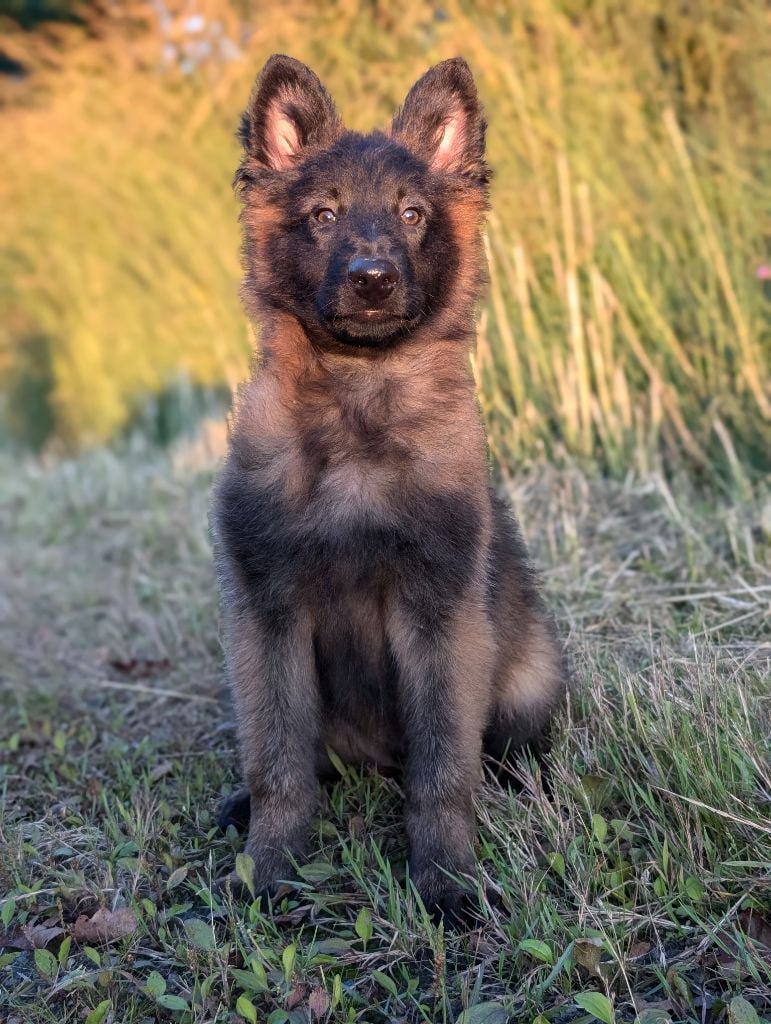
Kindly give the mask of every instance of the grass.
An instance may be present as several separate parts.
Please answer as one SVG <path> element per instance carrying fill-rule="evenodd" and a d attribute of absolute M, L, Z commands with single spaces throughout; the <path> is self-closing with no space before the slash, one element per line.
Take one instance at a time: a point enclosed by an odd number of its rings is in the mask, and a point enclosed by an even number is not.
<path fill-rule="evenodd" d="M 629 465 L 646 474 L 666 460 L 743 485 L 744 476 L 769 465 L 770 284 L 766 281 L 769 213 L 771 23 L 764 0 L 670 4 L 649 0 L 527 0 L 508 2 L 285 3 L 263 7 L 253 20 L 244 4 L 205 0 L 202 22 L 175 15 L 165 27 L 138 5 L 114 5 L 109 18 L 92 12 L 89 32 L 74 24 L 28 34 L 4 25 L 3 52 L 28 70 L 28 79 L 0 86 L 1 202 L 6 219 L 0 262 L 0 403 L 7 429 L 34 444 L 74 448 L 113 438 L 139 415 L 147 396 L 163 394 L 181 378 L 202 389 L 231 384 L 243 375 L 251 344 L 237 298 L 237 209 L 228 188 L 237 159 L 233 130 L 255 74 L 270 52 L 285 50 L 311 63 L 328 83 L 351 127 L 364 130 L 385 122 L 417 76 L 433 61 L 462 52 L 474 67 L 490 118 L 489 155 L 496 173 L 489 236 L 491 290 L 481 323 L 477 369 L 491 438 L 501 463 L 526 464 L 535 459 L 595 461 L 620 477 Z"/>
<path fill-rule="evenodd" d="M 348 769 L 324 797 L 301 890 L 279 900 L 272 910 L 224 898 L 213 883 L 231 869 L 242 841 L 214 830 L 215 808 L 237 779 L 232 718 L 224 686 L 206 518 L 211 472 L 189 448 L 166 457 L 95 452 L 53 465 L 0 466 L 0 702 L 0 1021 L 10 1022 L 329 1021 L 638 1021 L 748 1024 L 771 1016 L 771 782 L 769 770 L 769 495 L 709 497 L 656 474 L 612 483 L 569 468 L 532 470 L 509 485 L 573 660 L 576 682 L 558 728 L 551 799 L 526 765 L 520 794 L 488 784 L 479 795 L 480 919 L 468 932 L 446 934 L 429 923 L 405 882 L 399 788 L 395 782 Z M 101 907 L 103 932 L 85 925 Z"/>

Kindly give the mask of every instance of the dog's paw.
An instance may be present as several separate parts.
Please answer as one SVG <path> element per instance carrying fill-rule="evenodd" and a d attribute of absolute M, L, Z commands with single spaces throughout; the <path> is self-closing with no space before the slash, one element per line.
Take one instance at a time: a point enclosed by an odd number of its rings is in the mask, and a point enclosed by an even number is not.
<path fill-rule="evenodd" d="M 251 901 L 258 898 L 262 898 L 262 911 L 267 912 L 271 904 L 292 891 L 296 883 L 296 876 L 289 856 L 275 849 L 251 844 L 248 840 L 244 851 L 251 859 L 252 878 L 248 880 L 244 874 L 244 868 L 240 866 L 240 873 L 232 872 L 217 882 L 217 890 L 224 895 L 230 894 L 233 899 L 240 901 Z"/>
<path fill-rule="evenodd" d="M 421 872 L 413 881 L 434 924 L 444 923 L 446 928 L 457 930 L 465 930 L 471 927 L 477 919 L 478 911 L 472 894 L 469 889 L 439 869 L 439 868 Z"/>
<path fill-rule="evenodd" d="M 249 827 L 251 804 L 250 790 L 244 788 L 234 792 L 222 802 L 217 819 L 217 825 L 224 834 L 231 825 L 241 832 L 245 832 Z"/>
<path fill-rule="evenodd" d="M 268 913 L 275 902 L 282 899 L 293 891 L 293 885 L 290 878 L 271 881 L 254 879 L 250 888 L 246 881 L 234 871 L 215 882 L 214 889 L 223 897 L 230 897 L 236 902 L 252 902 L 257 899 L 261 899 L 261 912 Z M 291 872 L 285 872 L 288 876 Z"/>

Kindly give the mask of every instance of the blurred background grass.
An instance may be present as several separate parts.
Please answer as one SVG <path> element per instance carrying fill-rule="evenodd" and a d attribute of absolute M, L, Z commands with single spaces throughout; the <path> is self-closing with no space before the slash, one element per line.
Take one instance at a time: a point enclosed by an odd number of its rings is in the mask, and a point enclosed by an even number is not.
<path fill-rule="evenodd" d="M 246 372 L 253 341 L 237 298 L 239 235 L 230 182 L 238 157 L 233 131 L 255 74 L 270 52 L 287 51 L 311 64 L 329 86 L 351 128 L 367 129 L 385 122 L 414 79 L 432 62 L 461 52 L 473 66 L 491 123 L 488 148 L 495 175 L 488 244 L 491 285 L 480 323 L 475 366 L 493 452 L 504 469 L 541 456 L 578 458 L 615 474 L 674 464 L 741 483 L 769 467 L 771 299 L 771 12 L 765 0 L 487 0 L 477 3 L 413 0 L 256 3 L 245 0 L 100 1 L 76 6 L 65 0 L 0 0 L 0 126 L 2 235 L 0 253 L 0 413 L 4 443 L 60 452 L 114 441 L 135 430 L 166 442 L 210 409 L 224 409 L 230 389 Z"/>

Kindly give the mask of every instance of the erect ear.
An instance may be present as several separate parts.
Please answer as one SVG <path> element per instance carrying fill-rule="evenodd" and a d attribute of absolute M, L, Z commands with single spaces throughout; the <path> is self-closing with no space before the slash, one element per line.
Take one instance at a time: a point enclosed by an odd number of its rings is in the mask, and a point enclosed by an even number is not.
<path fill-rule="evenodd" d="M 342 126 L 332 101 L 316 75 L 303 63 L 284 55 L 274 55 L 267 62 L 257 80 L 247 108 L 242 117 L 239 135 L 246 151 L 260 163 L 274 170 L 284 170 L 300 162 L 307 148 L 331 143 L 340 132 Z"/>
<path fill-rule="evenodd" d="M 391 128 L 392 134 L 425 160 L 433 170 L 460 173 L 486 181 L 490 174 L 484 160 L 484 152 L 486 124 L 471 71 L 463 58 L 453 58 L 435 65 L 411 88 L 401 109 L 394 117 Z"/>

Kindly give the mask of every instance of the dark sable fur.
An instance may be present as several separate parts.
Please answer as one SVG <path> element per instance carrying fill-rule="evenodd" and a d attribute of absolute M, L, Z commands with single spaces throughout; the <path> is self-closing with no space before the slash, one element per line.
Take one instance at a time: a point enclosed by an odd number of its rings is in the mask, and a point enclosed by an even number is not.
<path fill-rule="evenodd" d="M 469 69 L 460 59 L 438 65 L 416 84 L 387 132 L 361 135 L 344 130 L 330 99 L 311 70 L 287 57 L 273 57 L 259 79 L 240 129 L 245 154 L 235 180 L 243 201 L 246 306 L 262 325 L 262 360 L 237 400 L 229 456 L 218 483 L 214 511 L 227 658 L 236 709 L 246 790 L 226 803 L 221 821 L 247 825 L 258 889 L 268 891 L 291 874 L 289 856 L 302 856 L 320 778 L 329 768 L 327 745 L 345 759 L 403 771 L 412 876 L 428 905 L 456 913 L 463 893 L 453 876 L 473 871 L 473 791 L 480 777 L 483 748 L 498 760 L 524 746 L 543 751 L 548 722 L 564 690 L 564 667 L 554 631 L 540 604 L 516 524 L 489 490 L 485 443 L 467 357 L 474 338 L 473 312 L 482 279 L 481 226 L 487 199 L 483 117 Z M 389 261 L 399 274 L 398 285 L 371 310 L 349 280 L 349 262 L 362 257 Z M 420 211 L 419 224 L 403 220 L 405 206 Z"/>

